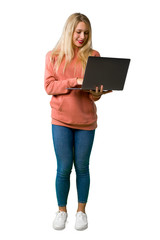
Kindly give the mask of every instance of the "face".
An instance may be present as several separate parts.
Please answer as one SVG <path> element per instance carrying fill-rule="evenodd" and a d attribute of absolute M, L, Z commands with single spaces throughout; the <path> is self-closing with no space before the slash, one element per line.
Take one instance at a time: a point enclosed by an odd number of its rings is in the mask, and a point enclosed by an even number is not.
<path fill-rule="evenodd" d="M 87 25 L 83 22 L 79 22 L 75 29 L 74 33 L 73 34 L 73 42 L 74 46 L 78 47 L 79 48 L 85 45 L 88 39 L 89 33 L 89 29 Z"/>

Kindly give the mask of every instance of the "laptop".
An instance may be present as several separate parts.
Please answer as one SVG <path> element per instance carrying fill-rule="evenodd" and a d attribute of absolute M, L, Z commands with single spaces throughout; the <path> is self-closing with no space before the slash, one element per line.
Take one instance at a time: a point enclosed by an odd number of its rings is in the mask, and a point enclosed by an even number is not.
<path fill-rule="evenodd" d="M 128 70 L 130 62 L 130 59 L 124 58 L 117 58 L 103 57 L 99 57 L 89 56 L 88 59 L 85 71 L 83 83 L 81 87 L 79 88 L 76 87 L 72 88 L 66 88 L 68 89 L 95 90 L 98 85 L 99 89 L 101 85 L 103 85 L 103 89 L 104 91 L 113 90 L 123 90 Z"/>

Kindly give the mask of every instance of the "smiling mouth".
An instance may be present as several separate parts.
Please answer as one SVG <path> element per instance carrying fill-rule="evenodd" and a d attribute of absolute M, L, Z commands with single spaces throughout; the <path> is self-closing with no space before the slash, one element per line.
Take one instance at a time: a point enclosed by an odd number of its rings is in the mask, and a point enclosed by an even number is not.
<path fill-rule="evenodd" d="M 78 40 L 79 43 L 82 44 L 84 43 L 84 40 Z"/>

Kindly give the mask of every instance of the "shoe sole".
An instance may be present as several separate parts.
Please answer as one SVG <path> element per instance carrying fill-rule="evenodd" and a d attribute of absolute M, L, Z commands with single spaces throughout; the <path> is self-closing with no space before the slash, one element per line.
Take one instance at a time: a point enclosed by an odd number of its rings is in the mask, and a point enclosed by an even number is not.
<path fill-rule="evenodd" d="M 88 224 L 82 228 L 75 227 L 76 230 L 78 231 L 82 231 L 87 229 L 88 228 Z"/>
<path fill-rule="evenodd" d="M 67 222 L 68 221 L 66 221 L 64 226 L 61 227 L 54 225 L 54 222 L 53 225 L 52 225 L 54 230 L 64 230 L 66 226 Z"/>
<path fill-rule="evenodd" d="M 64 230 L 65 229 L 65 225 L 64 227 L 57 227 L 53 226 L 53 229 L 56 230 Z"/>

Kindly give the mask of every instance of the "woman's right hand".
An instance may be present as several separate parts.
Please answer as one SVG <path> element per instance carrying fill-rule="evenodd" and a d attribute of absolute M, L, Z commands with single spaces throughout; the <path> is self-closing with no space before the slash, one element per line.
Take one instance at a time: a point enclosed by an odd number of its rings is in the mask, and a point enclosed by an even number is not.
<path fill-rule="evenodd" d="M 83 79 L 81 78 L 77 78 L 77 83 L 78 85 L 82 85 L 83 81 Z"/>

